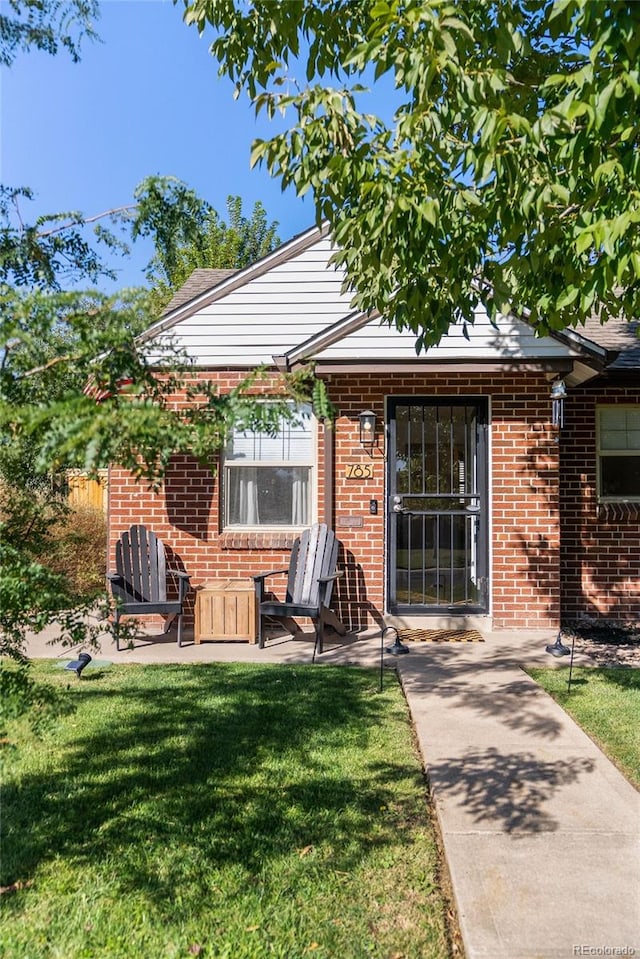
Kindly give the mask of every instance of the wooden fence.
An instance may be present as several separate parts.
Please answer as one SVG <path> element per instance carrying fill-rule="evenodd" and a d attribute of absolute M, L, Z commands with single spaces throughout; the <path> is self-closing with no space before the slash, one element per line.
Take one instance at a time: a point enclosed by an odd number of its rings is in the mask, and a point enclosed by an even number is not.
<path fill-rule="evenodd" d="M 107 493 L 108 487 L 107 470 L 101 470 L 97 479 L 89 478 L 84 472 L 77 470 L 69 470 L 66 474 L 66 482 L 67 500 L 71 506 L 87 506 L 107 512 Z"/>

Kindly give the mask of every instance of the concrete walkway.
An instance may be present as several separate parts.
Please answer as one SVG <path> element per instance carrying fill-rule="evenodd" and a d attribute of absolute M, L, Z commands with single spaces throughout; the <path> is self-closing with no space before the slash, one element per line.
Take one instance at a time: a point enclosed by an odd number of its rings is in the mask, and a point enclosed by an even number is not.
<path fill-rule="evenodd" d="M 438 816 L 467 959 L 531 959 L 541 957 L 640 955 L 640 796 L 578 726 L 519 668 L 523 663 L 553 665 L 538 634 L 495 634 L 485 644 L 451 645 L 414 649 L 399 662 L 400 675 L 413 717 Z"/>
<path fill-rule="evenodd" d="M 410 644 L 410 654 L 395 658 L 385 654 L 384 664 L 396 666 L 409 704 L 437 812 L 467 959 L 541 959 L 545 957 L 640 955 L 640 795 L 566 714 L 522 671 L 522 664 L 555 665 L 543 647 L 556 638 L 549 633 L 529 632 L 486 634 L 486 643 Z M 313 643 L 309 638 L 272 640 L 264 650 L 245 643 L 188 644 L 179 650 L 171 637 L 118 653 L 108 644 L 98 656 L 114 662 L 310 662 Z M 328 644 L 320 662 L 379 666 L 381 645 L 379 632 L 348 637 L 338 645 Z M 28 650 L 31 656 L 71 658 L 68 651 L 46 645 L 47 636 L 34 638 Z"/>

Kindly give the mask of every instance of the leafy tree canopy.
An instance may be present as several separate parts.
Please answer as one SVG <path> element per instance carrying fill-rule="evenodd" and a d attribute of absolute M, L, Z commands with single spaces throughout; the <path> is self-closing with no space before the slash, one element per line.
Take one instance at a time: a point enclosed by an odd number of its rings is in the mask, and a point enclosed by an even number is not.
<path fill-rule="evenodd" d="M 0 10 L 0 65 L 10 66 L 19 51 L 35 49 L 54 55 L 62 48 L 69 53 L 75 62 L 80 59 L 80 45 L 83 38 L 97 39 L 93 24 L 100 14 L 97 0 L 8 0 Z"/>
<path fill-rule="evenodd" d="M 58 289 L 81 280 L 96 283 L 101 277 L 116 278 L 116 272 L 105 263 L 104 255 L 109 251 L 124 255 L 130 253 L 130 242 L 142 237 L 151 237 L 155 252 L 145 272 L 154 297 L 150 307 L 158 309 L 196 268 L 242 269 L 273 250 L 279 242 L 276 220 L 269 223 L 263 205 L 257 200 L 250 218 L 243 216 L 241 196 L 227 197 L 228 222 L 224 221 L 210 203 L 179 179 L 168 176 L 149 176 L 135 188 L 133 202 L 89 216 L 79 211 L 40 215 L 30 223 L 24 207 L 35 198 L 30 188 L 0 185 L 0 283 L 43 289 Z"/>
<path fill-rule="evenodd" d="M 32 224 L 26 220 L 24 204 L 34 199 L 33 191 L 27 187 L 11 187 L 0 184 L 0 284 L 41 289 L 60 289 L 64 285 L 81 281 L 95 283 L 102 277 L 115 278 L 115 273 L 106 264 L 97 246 L 127 254 L 129 248 L 120 232 L 124 222 L 134 209 L 133 204 L 88 217 L 77 211 L 65 212 L 38 216 Z M 93 236 L 88 232 L 93 226 Z"/>
<path fill-rule="evenodd" d="M 89 218 L 78 212 L 39 217 L 30 226 L 18 204 L 32 197 L 28 189 L 0 189 L 0 339 L 3 345 L 0 361 L 0 423 L 11 441 L 0 445 L 0 476 L 18 478 L 20 463 L 25 469 L 24 484 L 31 473 L 73 467 L 93 472 L 116 461 L 150 483 L 159 483 L 173 454 L 187 451 L 205 460 L 221 447 L 231 424 L 271 428 L 285 409 L 267 409 L 252 397 L 255 375 L 234 392 L 220 397 L 214 384 L 200 383 L 189 410 L 179 410 L 171 397 L 188 386 L 187 360 L 168 344 L 161 355 L 155 346 L 153 367 L 135 338 L 158 317 L 158 309 L 196 266 L 240 268 L 274 247 L 276 223 L 268 225 L 263 207 L 257 203 L 251 221 L 243 217 L 241 198 L 229 198 L 230 225 L 222 222 L 214 209 L 181 181 L 168 177 L 149 177 L 138 186 L 132 203 Z M 109 250 L 129 251 L 123 236 L 151 236 L 156 250 L 146 274 L 160 284 L 161 290 L 137 288 L 110 295 L 77 287 L 79 282 L 111 274 L 89 233 L 90 226 Z M 291 380 L 293 394 L 302 395 L 309 388 Z"/>
<path fill-rule="evenodd" d="M 185 188 L 179 181 L 156 177 L 147 179 L 135 190 L 138 203 L 133 230 L 133 237 L 153 235 L 155 252 L 146 272 L 146 278 L 153 292 L 153 307 L 159 314 L 175 291 L 184 283 L 196 268 L 223 269 L 241 269 L 253 263 L 274 249 L 279 243 L 276 220 L 269 224 L 264 206 L 257 200 L 250 219 L 242 214 L 242 197 L 230 195 L 227 199 L 228 222 L 224 221 L 210 204 Z"/>
<path fill-rule="evenodd" d="M 0 337 L 3 347 L 0 363 L 0 423 L 13 440 L 0 446 L 0 476 L 17 478 L 21 462 L 26 476 L 71 466 L 93 471 L 114 462 L 129 466 L 136 475 L 152 483 L 159 482 L 173 454 L 186 450 L 205 459 L 221 446 L 230 423 L 270 416 L 275 424 L 277 414 L 249 398 L 255 379 L 251 378 L 235 393 L 219 397 L 213 384 L 202 384 L 190 410 L 178 412 L 170 396 L 185 385 L 186 360 L 168 346 L 151 368 L 135 338 L 157 318 L 160 308 L 195 267 L 241 268 L 273 248 L 277 238 L 261 204 L 256 204 L 251 221 L 243 217 L 240 197 L 229 197 L 230 224 L 223 223 L 214 209 L 179 179 L 158 176 L 145 179 L 135 191 L 134 202 L 88 218 L 78 211 L 38 217 L 32 225 L 19 205 L 33 198 L 29 189 L 0 188 Z M 103 275 L 113 276 L 98 248 L 100 242 L 110 251 L 128 252 L 128 237 L 152 236 L 155 251 L 146 276 L 160 288 L 126 290 L 112 296 L 76 287 L 82 281 L 96 281 Z"/>
<path fill-rule="evenodd" d="M 223 73 L 249 94 L 257 110 L 280 111 L 291 118 L 287 131 L 254 144 L 253 159 L 300 193 L 313 191 L 318 222 L 328 221 L 341 251 L 335 257 L 346 269 L 356 307 L 379 310 L 392 324 L 418 333 L 418 349 L 439 339 L 457 314 L 472 322 L 474 306 L 480 298 L 492 314 L 508 308 L 525 312 L 540 331 L 576 325 L 598 309 L 603 317 L 640 314 L 640 4 L 629 0 L 427 0 L 294 0 L 279 4 L 266 0 L 185 0 L 185 20 L 202 31 L 210 24 L 218 33 L 211 47 Z M 362 86 L 391 79 L 398 103 L 391 122 L 360 109 Z"/>

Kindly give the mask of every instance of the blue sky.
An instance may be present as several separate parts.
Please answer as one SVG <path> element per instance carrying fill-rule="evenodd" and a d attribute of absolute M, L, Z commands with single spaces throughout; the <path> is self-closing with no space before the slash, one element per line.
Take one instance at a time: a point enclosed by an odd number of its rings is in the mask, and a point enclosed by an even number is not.
<path fill-rule="evenodd" d="M 209 41 L 182 23 L 181 9 L 168 0 L 105 0 L 97 26 L 102 43 L 84 43 L 82 61 L 75 65 L 64 52 L 55 57 L 35 52 L 20 55 L 10 69 L 0 70 L 0 182 L 8 186 L 30 186 L 37 195 L 35 203 L 25 205 L 25 219 L 32 220 L 36 214 L 79 209 L 88 216 L 131 202 L 133 189 L 149 174 L 173 175 L 185 181 L 224 215 L 227 195 L 241 195 L 246 213 L 250 213 L 256 200 L 262 200 L 270 219 L 279 220 L 279 235 L 283 241 L 314 224 L 312 203 L 282 189 L 263 169 L 250 170 L 249 158 L 252 139 L 275 132 L 263 118 L 256 120 L 246 97 L 234 101 L 230 82 L 217 76 L 217 65 L 208 52 Z M 118 259 L 119 286 L 141 283 L 149 249 L 142 247 L 129 262 Z"/>

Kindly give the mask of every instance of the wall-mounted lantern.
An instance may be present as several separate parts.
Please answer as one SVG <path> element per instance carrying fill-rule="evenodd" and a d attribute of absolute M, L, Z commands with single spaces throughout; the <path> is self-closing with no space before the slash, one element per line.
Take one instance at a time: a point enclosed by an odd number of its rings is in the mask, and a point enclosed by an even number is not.
<path fill-rule="evenodd" d="M 374 412 L 370 410 L 365 410 L 359 414 L 360 443 L 365 447 L 372 448 L 375 443 L 375 439 L 376 417 Z"/>
<path fill-rule="evenodd" d="M 553 382 L 551 389 L 552 411 L 552 424 L 554 428 L 562 429 L 564 425 L 564 400 L 567 394 L 565 383 L 561 378 Z"/>

